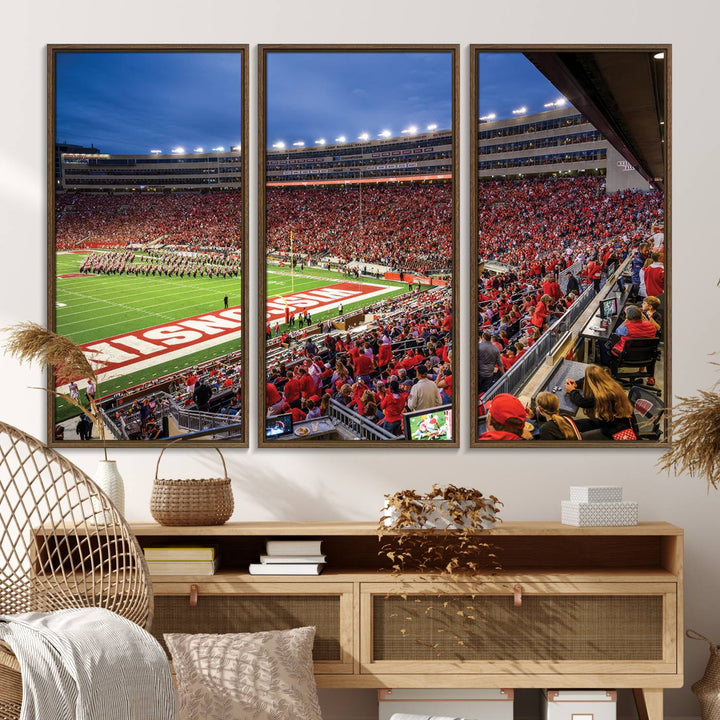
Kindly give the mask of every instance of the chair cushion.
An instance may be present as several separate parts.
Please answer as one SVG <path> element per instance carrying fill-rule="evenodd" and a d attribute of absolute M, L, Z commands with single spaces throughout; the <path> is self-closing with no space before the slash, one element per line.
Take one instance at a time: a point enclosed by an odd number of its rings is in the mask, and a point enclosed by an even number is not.
<path fill-rule="evenodd" d="M 306 720 L 322 720 L 313 672 L 312 650 L 315 633 L 314 626 L 288 630 L 251 633 L 211 634 L 165 634 L 164 637 L 172 655 L 177 678 L 181 720 L 279 720 L 294 718 Z"/>

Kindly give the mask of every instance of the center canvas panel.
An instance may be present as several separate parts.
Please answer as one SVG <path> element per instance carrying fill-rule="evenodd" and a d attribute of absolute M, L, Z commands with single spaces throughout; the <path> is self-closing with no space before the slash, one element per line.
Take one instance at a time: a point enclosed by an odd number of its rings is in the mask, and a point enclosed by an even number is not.
<path fill-rule="evenodd" d="M 458 359 L 454 357 L 455 247 L 457 200 L 454 96 L 457 76 L 457 47 L 373 48 L 266 46 L 260 48 L 261 94 L 260 148 L 261 256 L 265 258 L 261 318 L 264 335 L 260 360 L 261 372 L 259 442 L 261 446 L 396 444 L 453 446 L 457 443 L 455 404 Z"/>

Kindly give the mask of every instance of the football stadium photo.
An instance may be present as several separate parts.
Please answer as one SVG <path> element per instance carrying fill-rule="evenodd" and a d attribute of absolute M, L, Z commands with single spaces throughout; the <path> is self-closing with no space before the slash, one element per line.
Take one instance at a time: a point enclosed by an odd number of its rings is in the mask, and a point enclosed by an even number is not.
<path fill-rule="evenodd" d="M 57 391 L 71 400 L 53 402 L 54 440 L 68 442 L 98 439 L 98 430 L 82 410 L 95 401 L 108 441 L 153 443 L 176 438 L 245 444 L 243 296 L 245 269 L 243 126 L 244 50 L 176 51 L 105 50 L 54 51 L 54 168 L 52 190 L 54 209 L 50 232 L 55 330 L 78 344 L 92 364 L 96 377 L 56 377 Z"/>
<path fill-rule="evenodd" d="M 471 444 L 477 447 L 524 440 L 536 443 L 661 443 L 669 437 L 665 408 L 670 402 L 668 347 L 669 312 L 666 192 L 668 188 L 670 47 L 527 49 L 514 51 L 473 46 L 475 131 L 473 187 L 474 359 L 472 371 L 473 433 Z"/>
<path fill-rule="evenodd" d="M 261 148 L 264 153 L 263 226 L 265 335 L 260 366 L 266 376 L 259 403 L 265 420 L 259 426 L 260 446 L 308 444 L 457 444 L 453 398 L 455 184 L 454 80 L 457 48 L 394 52 L 290 50 L 260 46 L 260 62 L 266 102 Z"/>

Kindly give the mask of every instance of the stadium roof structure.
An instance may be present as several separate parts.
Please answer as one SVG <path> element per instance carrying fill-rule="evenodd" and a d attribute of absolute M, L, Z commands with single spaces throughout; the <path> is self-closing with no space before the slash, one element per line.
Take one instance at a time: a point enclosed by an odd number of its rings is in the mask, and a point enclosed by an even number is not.
<path fill-rule="evenodd" d="M 665 183 L 666 72 L 669 49 L 660 47 L 619 50 L 609 47 L 590 52 L 536 50 L 523 53 L 555 86 L 574 107 L 578 109 L 637 170 L 650 184 L 662 190 Z M 660 52 L 664 53 L 663 57 L 654 57 Z"/>

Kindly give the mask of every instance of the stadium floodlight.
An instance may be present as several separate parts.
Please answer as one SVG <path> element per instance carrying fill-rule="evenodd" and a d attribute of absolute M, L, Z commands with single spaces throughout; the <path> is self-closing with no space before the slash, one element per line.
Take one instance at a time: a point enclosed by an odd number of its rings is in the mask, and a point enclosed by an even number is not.
<path fill-rule="evenodd" d="M 151 148 L 150 153 L 156 155 L 162 154 L 162 150 L 158 149 L 152 149 Z"/>
<path fill-rule="evenodd" d="M 286 147 L 285 142 L 281 141 L 278 141 L 271 146 L 274 148 L 279 149 L 283 149 Z"/>
<path fill-rule="evenodd" d="M 185 149 L 183 147 L 179 146 L 175 148 L 172 151 L 173 154 L 183 154 L 185 153 Z"/>
<path fill-rule="evenodd" d="M 497 116 L 496 113 L 490 113 L 478 118 L 482 121 L 487 121 L 496 119 Z"/>
<path fill-rule="evenodd" d="M 346 142 L 347 140 L 348 139 L 344 136 L 342 135 L 336 138 L 335 137 L 335 142 L 342 143 Z"/>
<path fill-rule="evenodd" d="M 212 148 L 213 152 L 224 152 L 225 148 L 222 146 Z"/>
<path fill-rule="evenodd" d="M 403 129 L 400 133 L 405 134 L 413 135 L 417 134 L 418 130 L 417 126 L 412 125 L 407 128 Z"/>
<path fill-rule="evenodd" d="M 427 130 L 432 132 L 436 130 L 438 126 L 434 123 L 427 126 Z"/>
<path fill-rule="evenodd" d="M 527 113 L 527 108 L 526 106 L 522 106 L 522 107 L 515 109 L 512 110 L 512 114 L 517 115 L 523 114 Z"/>
<path fill-rule="evenodd" d="M 557 100 L 553 102 L 549 102 L 544 104 L 544 108 L 556 108 L 565 106 L 567 101 L 563 96 Z"/>
<path fill-rule="evenodd" d="M 663 52 L 658 52 L 653 55 L 653 57 L 654 59 L 659 60 L 663 60 L 665 56 L 665 53 Z"/>
<path fill-rule="evenodd" d="M 392 133 L 389 129 L 385 129 L 378 133 L 378 136 L 383 138 L 387 138 L 391 137 Z"/>
<path fill-rule="evenodd" d="M 325 145 L 326 143 L 326 142 L 325 138 L 320 138 L 316 140 L 315 139 L 315 144 L 318 145 Z"/>
<path fill-rule="evenodd" d="M 205 150 L 201 147 L 196 147 L 194 150 L 195 153 L 203 153 L 204 151 Z"/>
<path fill-rule="evenodd" d="M 295 147 L 304 147 L 305 144 L 304 141 L 297 141 L 293 143 L 294 148 Z"/>
<path fill-rule="evenodd" d="M 368 133 L 367 132 L 363 132 L 362 134 L 358 136 L 358 139 L 362 141 L 368 141 L 370 137 Z"/>

